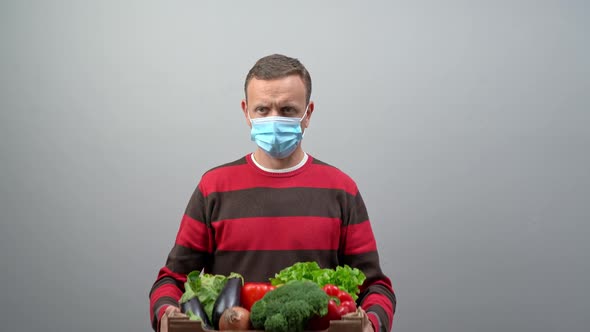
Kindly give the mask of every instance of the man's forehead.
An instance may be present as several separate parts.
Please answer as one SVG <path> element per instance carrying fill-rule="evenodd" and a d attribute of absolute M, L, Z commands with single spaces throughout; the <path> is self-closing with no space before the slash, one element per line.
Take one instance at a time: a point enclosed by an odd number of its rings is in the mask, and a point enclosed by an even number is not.
<path fill-rule="evenodd" d="M 303 80 L 300 75 L 296 74 L 291 74 L 285 76 L 269 79 L 261 78 L 254 76 L 250 78 L 249 84 L 253 83 L 264 84 L 268 84 L 280 82 L 296 82 L 302 85 L 303 86 L 305 85 Z"/>
<path fill-rule="evenodd" d="M 306 91 L 304 83 L 298 75 L 290 75 L 285 77 L 271 80 L 265 80 L 254 78 L 249 82 L 247 89 L 247 98 L 264 99 L 289 99 L 296 100 L 302 97 L 305 98 Z"/>

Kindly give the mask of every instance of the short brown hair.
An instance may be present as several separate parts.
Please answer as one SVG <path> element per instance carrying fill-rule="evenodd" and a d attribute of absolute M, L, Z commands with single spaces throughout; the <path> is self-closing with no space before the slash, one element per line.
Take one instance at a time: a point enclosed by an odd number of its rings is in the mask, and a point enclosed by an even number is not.
<path fill-rule="evenodd" d="M 245 81 L 244 90 L 247 99 L 247 87 L 251 79 L 254 78 L 264 80 L 270 80 L 282 78 L 295 74 L 301 77 L 306 89 L 306 100 L 309 104 L 312 88 L 312 84 L 310 75 L 308 71 L 298 59 L 279 54 L 274 54 L 262 58 L 258 60 L 248 73 Z"/>

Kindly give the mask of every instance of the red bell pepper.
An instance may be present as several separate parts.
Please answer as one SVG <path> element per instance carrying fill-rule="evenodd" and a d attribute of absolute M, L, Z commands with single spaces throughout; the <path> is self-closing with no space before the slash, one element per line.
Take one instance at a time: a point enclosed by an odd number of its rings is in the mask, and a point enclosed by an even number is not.
<path fill-rule="evenodd" d="M 343 315 L 356 312 L 356 304 L 351 295 L 334 285 L 328 284 L 323 287 L 324 292 L 330 297 L 328 304 L 328 312 L 325 316 L 312 318 L 307 325 L 310 330 L 324 330 L 328 328 L 331 320 L 340 320 Z"/>
<path fill-rule="evenodd" d="M 259 300 L 268 292 L 277 288 L 268 283 L 258 282 L 245 282 L 241 290 L 241 297 L 240 301 L 242 306 L 249 311 L 250 311 L 253 304 Z"/>

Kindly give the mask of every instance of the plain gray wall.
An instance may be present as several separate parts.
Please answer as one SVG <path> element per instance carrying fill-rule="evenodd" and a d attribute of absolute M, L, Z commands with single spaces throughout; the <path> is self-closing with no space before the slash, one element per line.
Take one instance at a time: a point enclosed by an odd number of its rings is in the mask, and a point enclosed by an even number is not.
<path fill-rule="evenodd" d="M 149 331 L 148 292 L 173 243 L 184 207 L 204 170 L 238 158 L 255 149 L 239 107 L 245 74 L 257 59 L 273 52 L 299 57 L 312 73 L 316 110 L 304 142 L 305 151 L 344 170 L 356 180 L 368 206 L 385 271 L 392 279 L 399 301 L 393 330 L 403 332 L 509 331 L 586 331 L 590 323 L 590 265 L 588 260 L 590 227 L 590 78 L 590 5 L 585 1 L 303 1 L 279 4 L 273 1 L 2 1 L 0 8 L 0 149 L 0 214 L 0 320 L 4 331 Z"/>

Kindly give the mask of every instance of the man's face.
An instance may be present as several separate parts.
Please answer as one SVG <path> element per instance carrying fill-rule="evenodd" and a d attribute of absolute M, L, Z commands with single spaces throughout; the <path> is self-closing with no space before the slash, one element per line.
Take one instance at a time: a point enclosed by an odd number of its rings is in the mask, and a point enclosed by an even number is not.
<path fill-rule="evenodd" d="M 307 106 L 306 101 L 306 90 L 302 79 L 297 75 L 291 75 L 283 78 L 271 80 L 261 80 L 254 78 L 251 79 L 247 87 L 247 100 L 242 101 L 242 109 L 250 127 L 251 125 L 247 115 L 251 118 L 257 118 L 271 116 L 277 116 L 301 118 L 304 114 Z M 314 107 L 313 102 L 310 102 L 305 119 L 301 122 L 302 130 L 308 127 L 311 114 Z"/>

